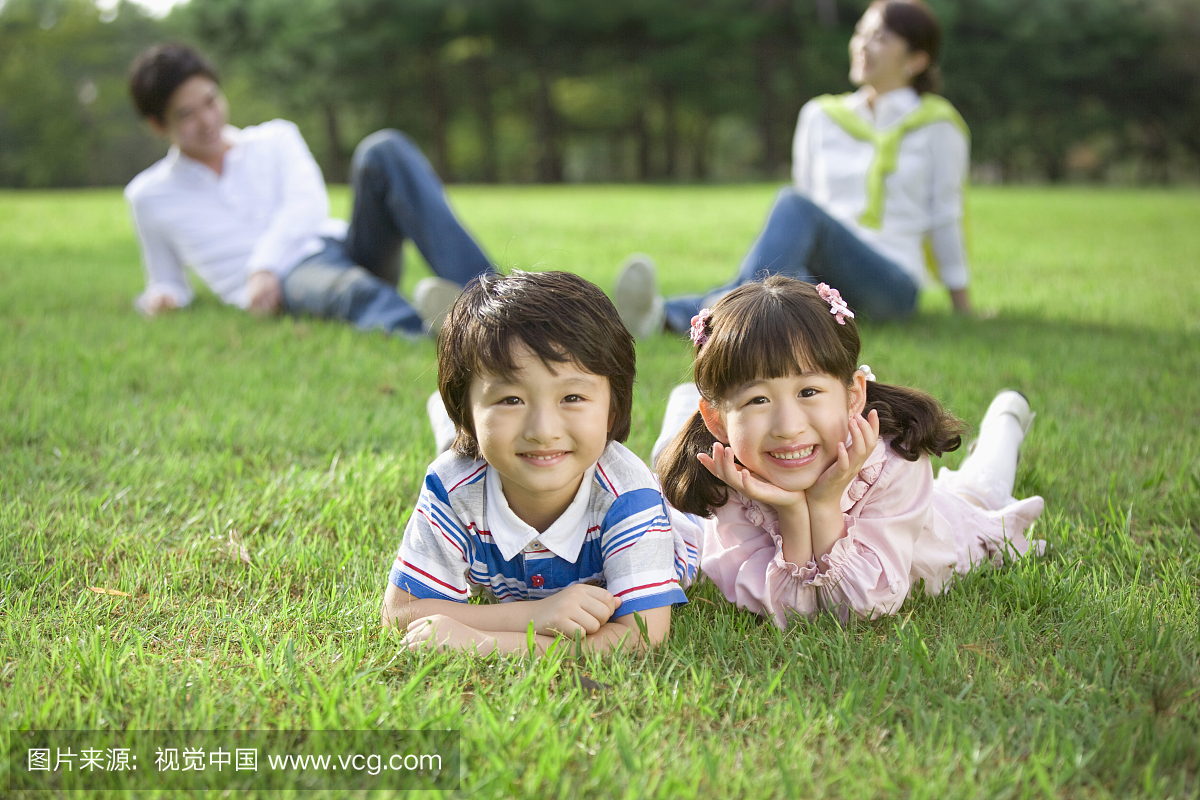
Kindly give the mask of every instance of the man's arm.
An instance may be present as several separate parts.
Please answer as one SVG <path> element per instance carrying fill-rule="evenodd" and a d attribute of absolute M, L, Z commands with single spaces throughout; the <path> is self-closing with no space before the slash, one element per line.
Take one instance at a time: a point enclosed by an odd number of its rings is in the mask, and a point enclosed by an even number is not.
<path fill-rule="evenodd" d="M 169 240 L 144 204 L 127 193 L 127 199 L 135 232 L 139 240 L 146 283 L 145 289 L 135 301 L 135 306 L 144 316 L 153 317 L 160 313 L 188 305 L 193 297 L 193 292 L 187 281 L 184 269 Z"/>
<path fill-rule="evenodd" d="M 329 216 L 328 196 L 320 169 L 294 123 L 278 120 L 268 123 L 274 129 L 271 144 L 276 157 L 281 202 L 274 211 L 267 229 L 255 244 L 247 263 L 249 309 L 258 313 L 272 313 L 278 309 L 282 298 L 280 282 L 284 258 L 297 242 L 312 236 Z"/>

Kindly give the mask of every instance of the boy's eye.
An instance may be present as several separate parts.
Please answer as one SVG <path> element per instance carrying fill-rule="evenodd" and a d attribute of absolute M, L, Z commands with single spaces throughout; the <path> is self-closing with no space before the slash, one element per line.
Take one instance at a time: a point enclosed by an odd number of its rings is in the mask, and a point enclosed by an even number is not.
<path fill-rule="evenodd" d="M 575 394 L 570 394 L 563 398 L 564 402 L 572 403 L 577 402 L 581 402 L 585 399 L 581 395 Z"/>
<path fill-rule="evenodd" d="M 764 396 L 755 396 L 748 401 L 746 405 L 760 405 L 765 404 L 769 402 L 768 398 Z"/>
<path fill-rule="evenodd" d="M 522 402 L 521 399 L 515 396 L 503 397 L 499 402 L 500 405 L 507 405 L 511 406 L 518 405 Z"/>

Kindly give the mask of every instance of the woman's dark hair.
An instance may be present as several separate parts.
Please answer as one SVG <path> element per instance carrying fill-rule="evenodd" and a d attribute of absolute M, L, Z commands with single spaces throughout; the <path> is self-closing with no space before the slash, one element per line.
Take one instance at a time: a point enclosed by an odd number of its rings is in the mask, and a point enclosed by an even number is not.
<path fill-rule="evenodd" d="M 857 368 L 861 342 L 854 319 L 846 317 L 844 325 L 837 322 L 828 304 L 809 283 L 778 275 L 764 281 L 746 284 L 724 297 L 713 308 L 704 325 L 709 338 L 695 353 L 694 380 L 704 400 L 719 408 L 730 394 L 751 381 L 814 372 L 831 375 L 850 388 Z M 901 457 L 914 462 L 924 454 L 937 455 L 959 448 L 965 426 L 928 394 L 914 389 L 868 381 L 864 414 L 872 408 L 879 414 L 880 434 Z M 697 453 L 711 453 L 715 440 L 697 411 L 659 458 L 657 468 L 667 501 L 680 510 L 705 516 L 727 501 L 727 487 L 698 462 Z"/>
<path fill-rule="evenodd" d="M 443 324 L 438 339 L 438 387 L 447 412 L 457 429 L 454 452 L 476 459 L 480 456 L 470 405 L 470 386 L 472 378 L 482 372 L 510 379 L 515 372 L 514 345 L 523 344 L 553 371 L 554 364 L 573 363 L 584 371 L 608 378 L 610 389 L 610 413 L 614 420 L 607 440 L 622 442 L 629 436 L 636 354 L 633 337 L 623 325 L 613 304 L 599 287 L 572 273 L 554 271 L 533 273 L 514 270 L 509 276 L 490 272 L 471 281 L 460 295 Z"/>
<path fill-rule="evenodd" d="M 180 85 L 196 75 L 207 77 L 215 83 L 220 83 L 218 75 L 212 64 L 197 50 L 182 44 L 169 42 L 155 45 L 143 51 L 134 61 L 130 70 L 130 90 L 135 106 L 143 117 L 151 118 L 160 123 L 165 123 L 165 114 L 170 97 Z"/>
<path fill-rule="evenodd" d="M 922 51 L 929 55 L 929 65 L 924 71 L 913 77 L 911 85 L 918 93 L 937 92 L 941 90 L 941 77 L 937 64 L 942 38 L 941 26 L 930 7 L 922 0 L 878 0 L 872 5 L 880 9 L 885 27 L 905 40 L 911 51 Z"/>

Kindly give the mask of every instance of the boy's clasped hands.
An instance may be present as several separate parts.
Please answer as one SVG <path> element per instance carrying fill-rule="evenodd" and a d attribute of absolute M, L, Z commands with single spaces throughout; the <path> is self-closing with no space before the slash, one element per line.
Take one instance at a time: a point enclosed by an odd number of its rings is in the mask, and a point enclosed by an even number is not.
<path fill-rule="evenodd" d="M 622 601 L 603 588 L 587 584 L 575 584 L 549 597 L 513 604 L 514 618 L 512 633 L 524 633 L 532 626 L 534 634 L 571 639 L 597 633 L 619 607 Z M 496 637 L 445 614 L 437 614 L 415 620 L 408 624 L 402 643 L 406 647 L 436 646 L 440 649 L 473 649 L 482 654 L 491 653 L 496 647 Z M 525 627 L 520 627 L 520 621 L 527 617 Z"/>

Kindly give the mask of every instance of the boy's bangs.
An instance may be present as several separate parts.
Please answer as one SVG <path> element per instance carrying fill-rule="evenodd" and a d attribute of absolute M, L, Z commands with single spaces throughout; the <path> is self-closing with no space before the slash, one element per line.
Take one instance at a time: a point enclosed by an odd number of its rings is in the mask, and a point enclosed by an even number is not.
<path fill-rule="evenodd" d="M 518 346 L 522 346 L 541 360 L 546 367 L 554 372 L 554 365 L 578 361 L 566 347 L 555 343 L 545 336 L 524 336 L 520 330 L 504 330 L 491 326 L 480 326 L 478 339 L 470 350 L 474 353 L 473 372 L 489 372 L 509 382 L 516 377 L 517 369 L 514 354 Z"/>

